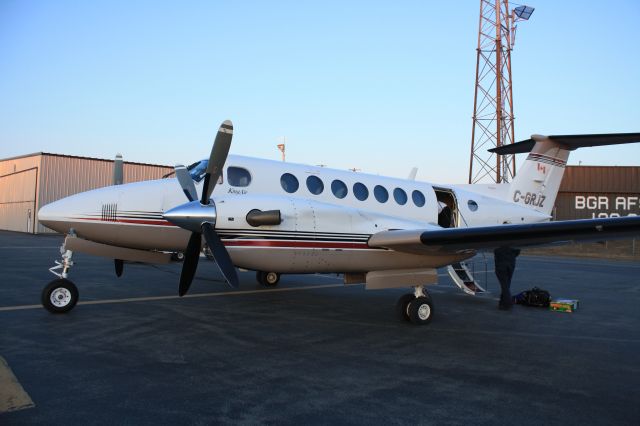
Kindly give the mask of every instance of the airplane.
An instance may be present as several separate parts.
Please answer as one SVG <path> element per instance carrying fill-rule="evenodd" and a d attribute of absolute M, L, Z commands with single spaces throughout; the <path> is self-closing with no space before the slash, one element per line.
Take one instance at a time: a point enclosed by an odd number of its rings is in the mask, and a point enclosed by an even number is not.
<path fill-rule="evenodd" d="M 438 185 L 414 180 L 414 173 L 402 179 L 229 154 L 234 127 L 228 119 L 220 125 L 209 157 L 188 167 L 175 165 L 175 177 L 109 186 L 73 195 L 42 207 L 37 214 L 42 225 L 67 235 L 61 247 L 62 258 L 51 270 L 57 277 L 42 290 L 41 304 L 52 313 L 69 312 L 78 301 L 78 288 L 68 279 L 75 251 L 114 259 L 116 274 L 122 275 L 124 262 L 167 263 L 177 251 L 185 254 L 179 284 L 179 296 L 186 294 L 193 280 L 205 244 L 227 283 L 236 289 L 240 285 L 236 268 L 255 271 L 258 282 L 266 286 L 277 285 L 281 274 L 322 273 L 343 273 L 345 284 L 365 283 L 365 289 L 414 288 L 399 299 L 395 308 L 400 319 L 419 325 L 430 323 L 435 307 L 425 286 L 438 283 L 437 268 L 463 261 L 482 251 L 504 246 L 520 247 L 561 242 L 631 238 L 640 234 L 640 216 L 551 222 L 551 214 L 570 151 L 585 147 L 640 142 L 640 133 L 542 136 L 534 134 L 530 139 L 490 150 L 497 155 L 524 153 L 529 154 L 511 183 L 490 184 Z"/>

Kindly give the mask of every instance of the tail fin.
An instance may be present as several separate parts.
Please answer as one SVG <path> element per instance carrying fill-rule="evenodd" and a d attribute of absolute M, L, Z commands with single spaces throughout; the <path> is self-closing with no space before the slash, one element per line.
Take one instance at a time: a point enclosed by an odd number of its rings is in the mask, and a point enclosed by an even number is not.
<path fill-rule="evenodd" d="M 508 195 L 508 200 L 525 205 L 540 212 L 550 215 L 554 205 L 570 152 L 577 148 L 640 142 L 640 133 L 620 133 L 618 134 L 562 135 L 550 136 L 532 135 L 531 139 L 489 150 L 499 155 L 504 155 L 529 152 L 528 157 L 510 184 Z"/>

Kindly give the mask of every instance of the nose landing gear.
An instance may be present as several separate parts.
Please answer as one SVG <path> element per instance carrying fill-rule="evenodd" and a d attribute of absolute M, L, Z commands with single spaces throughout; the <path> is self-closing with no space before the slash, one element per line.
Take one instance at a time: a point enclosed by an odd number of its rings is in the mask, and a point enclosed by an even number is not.
<path fill-rule="evenodd" d="M 400 297 L 396 305 L 396 314 L 400 320 L 407 321 L 417 325 L 426 325 L 431 321 L 434 311 L 433 302 L 428 292 L 421 286 L 414 286 L 414 294 L 406 294 Z"/>
<path fill-rule="evenodd" d="M 67 279 L 70 268 L 73 266 L 73 251 L 65 249 L 64 241 L 60 249 L 62 261 L 55 261 L 56 265 L 48 270 L 59 278 L 50 282 L 43 290 L 41 294 L 41 301 L 44 308 L 53 313 L 64 313 L 69 311 L 75 307 L 79 297 L 79 293 L 77 288 L 74 283 Z M 71 229 L 68 236 L 75 236 L 75 232 Z"/>

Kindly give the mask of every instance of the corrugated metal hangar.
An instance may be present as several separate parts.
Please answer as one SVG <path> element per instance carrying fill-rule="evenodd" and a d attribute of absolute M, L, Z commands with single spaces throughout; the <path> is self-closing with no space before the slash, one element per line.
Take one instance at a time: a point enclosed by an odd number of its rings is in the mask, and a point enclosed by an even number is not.
<path fill-rule="evenodd" d="M 554 220 L 586 219 L 640 215 L 640 167 L 604 166 L 568 166 L 565 171 L 554 209 Z"/>
<path fill-rule="evenodd" d="M 0 229 L 5 230 L 34 233 L 50 233 L 54 232 L 38 223 L 36 213 L 40 207 L 59 199 L 77 193 L 110 185 L 113 181 L 114 160 L 101 159 L 39 152 L 32 154 L 0 160 Z M 123 182 L 130 182 L 157 179 L 172 171 L 173 167 L 129 162 L 123 162 Z"/>

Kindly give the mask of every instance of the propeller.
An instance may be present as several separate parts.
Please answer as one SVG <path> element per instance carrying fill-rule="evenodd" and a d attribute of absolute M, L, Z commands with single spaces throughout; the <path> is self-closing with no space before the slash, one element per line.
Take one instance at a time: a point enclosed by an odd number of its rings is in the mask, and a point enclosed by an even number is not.
<path fill-rule="evenodd" d="M 119 185 L 123 184 L 123 159 L 122 155 L 118 152 L 114 160 L 112 183 L 114 185 Z M 115 270 L 117 277 L 121 277 L 123 273 L 123 259 L 114 259 Z"/>
<path fill-rule="evenodd" d="M 215 225 L 217 216 L 216 207 L 211 195 L 221 174 L 229 152 L 233 133 L 233 126 L 230 120 L 225 120 L 221 125 L 216 136 L 212 149 L 203 182 L 201 199 L 198 200 L 194 183 L 184 166 L 176 165 L 175 170 L 178 181 L 189 202 L 176 207 L 164 213 L 163 217 L 168 221 L 192 233 L 185 251 L 185 256 L 179 284 L 179 295 L 182 296 L 186 294 L 193 280 L 199 259 L 203 235 L 213 255 L 216 264 L 228 284 L 235 288 L 238 288 L 238 276 L 228 252 L 215 230 Z"/>
<path fill-rule="evenodd" d="M 197 199 L 197 194 L 194 182 L 184 165 L 178 164 L 174 168 L 176 176 L 183 190 L 189 201 L 193 201 Z"/>

